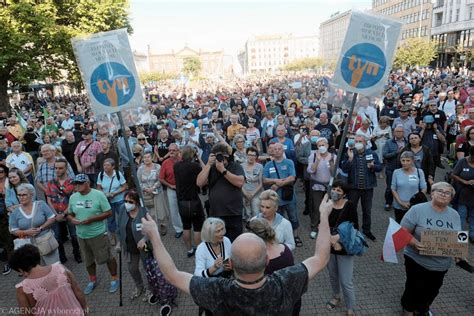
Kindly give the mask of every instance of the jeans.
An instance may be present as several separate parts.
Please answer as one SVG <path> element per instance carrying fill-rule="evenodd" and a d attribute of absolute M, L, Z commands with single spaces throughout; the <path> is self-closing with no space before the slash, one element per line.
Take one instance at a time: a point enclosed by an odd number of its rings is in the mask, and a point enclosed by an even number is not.
<path fill-rule="evenodd" d="M 312 207 L 309 211 L 310 218 L 311 220 L 311 230 L 316 232 L 317 230 L 318 232 L 318 227 L 320 219 L 320 215 L 319 208 L 324 196 L 327 193 L 324 191 L 317 191 L 311 190 L 311 195 L 312 203 L 311 201 Z"/>
<path fill-rule="evenodd" d="M 246 198 L 243 199 L 244 205 L 244 211 L 243 218 L 246 220 L 250 220 L 258 214 L 260 209 L 260 201 L 259 197 L 260 193 L 259 191 L 251 200 L 247 200 Z"/>
<path fill-rule="evenodd" d="M 290 222 L 293 230 L 297 229 L 299 227 L 299 223 L 296 205 L 296 200 L 295 200 L 290 203 L 283 205 L 278 206 L 278 211 L 283 217 L 285 212 L 287 213 L 288 219 Z"/>
<path fill-rule="evenodd" d="M 129 273 L 130 273 L 137 289 L 141 289 L 145 286 L 144 285 L 142 274 L 139 267 L 141 263 L 144 268 L 144 262 L 141 257 L 140 254 L 132 254 L 128 253 L 129 256 L 127 264 Z"/>
<path fill-rule="evenodd" d="M 179 212 L 176 192 L 175 190 L 168 187 L 166 191 L 167 191 L 167 194 L 169 206 L 170 216 L 172 225 L 176 232 L 177 233 L 181 233 L 183 230 L 183 226 Z"/>
<path fill-rule="evenodd" d="M 117 228 L 116 218 L 118 217 L 119 212 L 122 205 L 124 205 L 124 201 L 118 201 L 120 202 L 116 202 L 110 203 L 112 212 L 112 216 L 108 217 L 107 220 L 108 228 L 109 232 L 114 233 L 116 232 Z"/>
<path fill-rule="evenodd" d="M 62 236 L 61 232 L 61 228 L 65 226 L 68 232 L 71 239 L 71 243 L 73 248 L 73 255 L 76 257 L 80 256 L 80 249 L 77 238 L 75 225 L 74 225 L 68 221 L 62 221 L 54 223 L 52 227 L 55 237 L 58 242 L 58 249 L 60 258 L 66 258 L 64 247 L 64 240 L 66 236 Z"/>
<path fill-rule="evenodd" d="M 470 237 L 474 237 L 474 208 L 472 207 L 468 207 L 465 205 L 459 205 L 457 209 L 461 219 L 461 229 L 463 230 L 467 219 L 469 216 L 469 235 Z"/>
<path fill-rule="evenodd" d="M 349 200 L 353 202 L 356 208 L 360 198 L 362 207 L 362 221 L 363 219 L 362 229 L 363 233 L 367 233 L 371 232 L 371 213 L 373 194 L 373 189 L 351 189 L 349 193 Z"/>
<path fill-rule="evenodd" d="M 392 179 L 394 170 L 386 169 L 385 171 L 386 179 L 385 201 L 385 204 L 392 205 L 394 199 L 392 194 L 391 187 Z"/>
<path fill-rule="evenodd" d="M 353 278 L 354 256 L 346 255 L 342 255 L 330 254 L 329 262 L 327 266 L 331 285 L 333 294 L 334 297 L 339 296 L 341 289 L 343 294 L 345 304 L 347 309 L 354 309 L 356 305 L 355 296 L 355 291 L 353 282 Z"/>

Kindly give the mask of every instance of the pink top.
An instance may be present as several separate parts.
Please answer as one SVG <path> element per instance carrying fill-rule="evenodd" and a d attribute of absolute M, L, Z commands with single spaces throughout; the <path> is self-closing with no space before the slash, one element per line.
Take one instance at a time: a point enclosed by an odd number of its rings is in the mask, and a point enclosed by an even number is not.
<path fill-rule="evenodd" d="M 74 155 L 79 157 L 79 159 L 81 166 L 92 163 L 92 165 L 86 168 L 83 168 L 83 173 L 88 174 L 92 174 L 96 173 L 95 165 L 96 157 L 101 151 L 102 153 L 102 148 L 101 144 L 97 141 L 92 141 L 92 144 L 89 146 L 83 139 L 78 145 L 75 150 Z"/>
<path fill-rule="evenodd" d="M 22 287 L 25 294 L 32 294 L 34 299 L 36 300 L 36 304 L 32 310 L 34 315 L 84 315 L 84 312 L 72 289 L 67 277 L 64 266 L 59 263 L 52 264 L 52 270 L 46 275 L 40 278 L 32 279 L 24 279 L 23 281 L 16 285 L 16 288 Z"/>

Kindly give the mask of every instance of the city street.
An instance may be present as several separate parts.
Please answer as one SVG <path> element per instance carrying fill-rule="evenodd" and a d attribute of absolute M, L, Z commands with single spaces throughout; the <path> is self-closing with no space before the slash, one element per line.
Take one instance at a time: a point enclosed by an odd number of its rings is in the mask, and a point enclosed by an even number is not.
<path fill-rule="evenodd" d="M 381 251 L 389 216 L 394 214 L 383 210 L 383 196 L 384 180 L 378 179 L 379 185 L 374 195 L 373 220 L 374 227 L 373 232 L 377 238 L 376 242 L 368 241 L 370 248 L 367 254 L 356 259 L 354 274 L 357 300 L 356 315 L 401 315 L 400 298 L 404 288 L 405 276 L 403 264 L 397 264 L 385 263 L 380 260 Z M 159 305 L 152 306 L 139 300 L 130 301 L 129 297 L 133 289 L 133 282 L 127 270 L 125 260 L 122 267 L 124 276 L 123 291 L 124 295 L 123 306 L 119 308 L 119 293 L 109 294 L 108 289 L 110 279 L 105 266 L 99 267 L 98 272 L 99 285 L 93 293 L 87 297 L 91 315 L 156 315 L 159 309 Z M 454 267 L 449 270 L 440 294 L 434 302 L 432 310 L 435 315 L 474 315 L 474 277 L 463 270 Z M 328 312 L 325 307 L 325 302 L 332 296 L 327 271 L 323 270 L 317 278 L 310 283 L 308 291 L 303 297 L 301 315 L 345 315 L 345 310 L 340 306 L 333 312 Z M 186 258 L 186 252 L 183 242 L 174 238 L 174 234 L 170 233 L 163 240 L 179 268 L 192 273 L 194 269 L 194 260 Z M 14 271 L 9 276 L 0 276 L 1 283 L 0 294 L 0 313 L 7 314 L 5 308 L 16 307 L 14 286 L 21 280 Z M 314 250 L 314 240 L 309 239 L 309 216 L 302 216 L 302 225 L 300 234 L 303 240 L 304 246 L 295 250 L 295 260 L 299 262 L 309 256 Z M 180 293 L 176 301 L 178 306 L 173 309 L 173 315 L 197 315 L 198 309 L 190 297 Z M 69 261 L 65 264 L 75 275 L 82 288 L 87 282 L 85 267 L 74 262 L 72 255 L 68 249 Z M 470 247 L 470 260 L 474 263 L 474 247 Z M 438 179 L 442 172 L 438 169 Z"/>

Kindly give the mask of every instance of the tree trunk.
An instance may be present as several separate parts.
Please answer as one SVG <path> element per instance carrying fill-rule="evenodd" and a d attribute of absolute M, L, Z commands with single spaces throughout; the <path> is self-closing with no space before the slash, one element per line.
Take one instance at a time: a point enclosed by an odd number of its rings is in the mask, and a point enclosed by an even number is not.
<path fill-rule="evenodd" d="M 8 91 L 8 81 L 7 77 L 0 75 L 0 112 L 7 112 L 11 110 L 8 94 L 7 89 Z"/>

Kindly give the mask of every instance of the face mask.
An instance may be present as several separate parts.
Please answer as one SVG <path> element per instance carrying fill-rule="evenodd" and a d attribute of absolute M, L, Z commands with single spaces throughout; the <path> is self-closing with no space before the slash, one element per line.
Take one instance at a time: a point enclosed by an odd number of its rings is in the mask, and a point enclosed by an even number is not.
<path fill-rule="evenodd" d="M 128 212 L 132 211 L 135 207 L 135 204 L 131 203 L 125 203 L 125 207 L 127 212 Z"/>
<path fill-rule="evenodd" d="M 348 147 L 354 147 L 355 143 L 355 140 L 353 139 L 348 139 L 347 143 Z"/>
<path fill-rule="evenodd" d="M 327 147 L 325 146 L 320 146 L 319 149 L 319 153 L 324 154 L 327 152 Z"/>
<path fill-rule="evenodd" d="M 317 136 L 311 136 L 310 141 L 311 139 L 311 143 L 316 143 L 318 141 L 319 137 Z"/>
<path fill-rule="evenodd" d="M 364 148 L 364 144 L 362 143 L 355 143 L 355 149 L 359 151 L 363 149 Z"/>
<path fill-rule="evenodd" d="M 330 194 L 330 196 L 333 201 L 337 201 L 341 199 L 344 196 L 341 193 L 333 191 L 331 191 Z"/>

